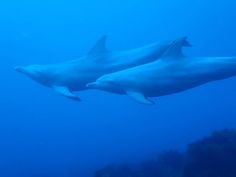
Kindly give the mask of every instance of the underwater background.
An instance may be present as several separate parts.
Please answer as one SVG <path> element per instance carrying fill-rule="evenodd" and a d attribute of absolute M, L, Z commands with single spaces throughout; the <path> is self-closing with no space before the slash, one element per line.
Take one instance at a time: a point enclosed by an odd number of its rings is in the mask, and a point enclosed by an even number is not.
<path fill-rule="evenodd" d="M 45 88 L 14 71 L 15 65 L 46 64 L 75 59 L 87 53 L 97 40 L 104 34 L 108 36 L 108 49 L 113 50 L 122 50 L 142 46 L 153 42 L 187 36 L 194 47 L 185 49 L 186 55 L 197 56 L 236 56 L 236 27 L 235 23 L 236 11 L 236 1 L 232 0 L 191 0 L 99 0 L 74 0 L 9 0 L 0 2 L 0 80 L 1 86 L 0 99 L 0 177 L 90 177 L 94 176 L 95 171 L 111 163 L 138 162 L 166 149 L 177 149 L 183 152 L 189 143 L 208 135 L 213 131 L 228 128 L 236 128 L 236 78 L 211 83 L 177 94 L 155 98 L 157 104 L 153 106 L 148 106 L 137 104 L 125 96 L 115 95 L 98 91 L 86 91 L 78 93 L 83 101 L 80 103 L 69 100 L 49 89 Z"/>

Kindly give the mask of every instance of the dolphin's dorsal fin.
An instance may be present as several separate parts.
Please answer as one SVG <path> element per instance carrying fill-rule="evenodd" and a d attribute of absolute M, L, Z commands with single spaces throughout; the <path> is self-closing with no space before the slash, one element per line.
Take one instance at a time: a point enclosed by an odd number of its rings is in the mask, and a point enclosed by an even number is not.
<path fill-rule="evenodd" d="M 155 104 L 154 101 L 150 100 L 143 95 L 142 93 L 138 92 L 131 91 L 127 91 L 126 93 L 129 97 L 142 104 L 151 105 Z"/>
<path fill-rule="evenodd" d="M 66 97 L 77 101 L 81 101 L 81 99 L 76 95 L 70 91 L 67 87 L 61 86 L 53 86 L 53 89 L 60 94 Z"/>
<path fill-rule="evenodd" d="M 101 37 L 94 46 L 89 52 L 90 55 L 95 55 L 103 53 L 106 53 L 108 51 L 106 47 L 106 44 L 107 36 L 105 35 Z"/>
<path fill-rule="evenodd" d="M 162 56 L 162 58 L 179 58 L 184 57 L 184 55 L 182 50 L 183 46 L 193 46 L 187 41 L 187 37 L 184 37 L 173 41 L 169 48 L 166 51 Z"/>

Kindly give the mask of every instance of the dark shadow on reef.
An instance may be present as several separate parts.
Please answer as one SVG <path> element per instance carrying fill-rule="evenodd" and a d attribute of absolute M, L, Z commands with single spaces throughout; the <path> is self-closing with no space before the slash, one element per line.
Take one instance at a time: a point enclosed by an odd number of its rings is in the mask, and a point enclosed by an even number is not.
<path fill-rule="evenodd" d="M 215 132 L 210 136 L 202 139 L 189 145 L 185 153 L 182 153 L 174 150 L 161 153 L 156 159 L 154 159 L 140 163 L 141 164 L 135 167 L 131 165 L 110 165 L 104 168 L 97 171 L 94 177 L 236 177 L 236 130 L 230 129 L 221 131 Z"/>

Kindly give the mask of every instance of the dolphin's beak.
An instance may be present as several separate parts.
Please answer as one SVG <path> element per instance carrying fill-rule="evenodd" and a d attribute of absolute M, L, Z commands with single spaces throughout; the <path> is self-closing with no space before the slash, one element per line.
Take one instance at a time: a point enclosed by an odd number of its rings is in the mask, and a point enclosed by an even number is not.
<path fill-rule="evenodd" d="M 93 89 L 97 87 L 98 85 L 98 83 L 96 82 L 91 82 L 93 83 L 89 83 L 85 86 L 89 89 Z"/>
<path fill-rule="evenodd" d="M 17 66 L 14 68 L 17 72 L 21 72 L 22 74 L 23 70 L 23 67 Z"/>

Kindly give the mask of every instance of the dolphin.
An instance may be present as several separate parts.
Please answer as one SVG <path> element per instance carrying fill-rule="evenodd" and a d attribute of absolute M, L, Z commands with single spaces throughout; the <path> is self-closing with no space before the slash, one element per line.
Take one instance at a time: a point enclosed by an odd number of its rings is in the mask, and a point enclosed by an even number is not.
<path fill-rule="evenodd" d="M 186 57 L 182 51 L 182 45 L 186 38 L 178 40 L 174 41 L 172 45 L 166 51 L 160 59 L 154 62 L 131 68 L 102 76 L 95 82 L 87 84 L 87 87 L 91 89 L 97 89 L 119 94 L 125 94 L 140 103 L 150 105 L 154 104 L 154 101 L 148 97 L 157 97 L 177 93 L 213 81 L 225 79 L 236 75 L 236 57 Z"/>
<path fill-rule="evenodd" d="M 106 36 L 104 36 L 99 39 L 94 47 L 90 50 L 88 54 L 78 59 L 70 61 L 59 63 L 47 65 L 31 65 L 22 67 L 20 66 L 15 67 L 15 70 L 26 75 L 37 82 L 45 86 L 53 89 L 57 92 L 66 97 L 75 100 L 80 101 L 80 98 L 73 92 L 87 89 L 86 84 L 96 81 L 96 79 L 103 75 L 136 66 L 151 62 L 161 57 L 164 52 L 168 49 L 172 42 L 158 42 L 145 46 L 135 49 L 115 52 L 107 50 L 106 43 Z M 185 46 L 191 46 L 186 40 L 184 43 Z"/>

